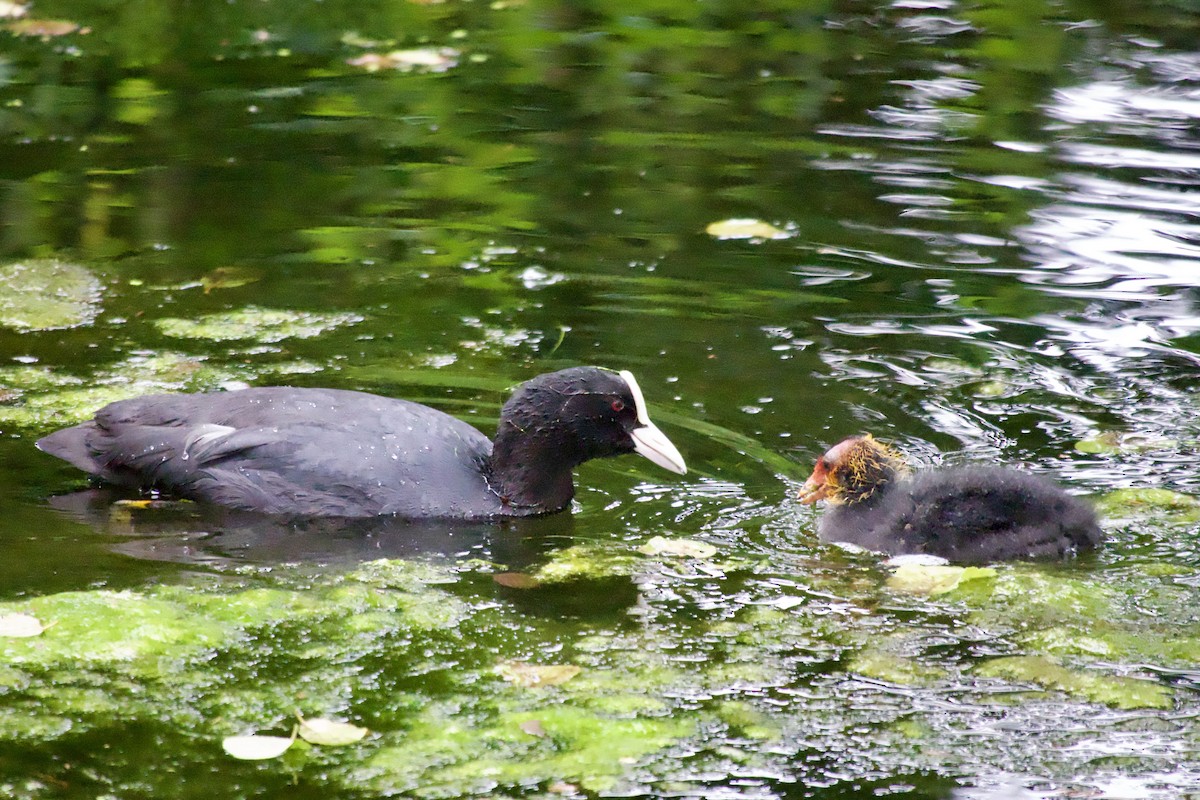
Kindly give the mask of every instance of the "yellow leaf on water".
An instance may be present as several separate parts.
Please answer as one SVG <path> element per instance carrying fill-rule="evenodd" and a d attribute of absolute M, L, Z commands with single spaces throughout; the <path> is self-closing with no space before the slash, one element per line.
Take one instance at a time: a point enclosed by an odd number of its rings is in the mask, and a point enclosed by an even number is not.
<path fill-rule="evenodd" d="M 718 239 L 777 239 L 788 238 L 794 234 L 763 221 L 750 218 L 734 218 L 710 223 L 706 228 L 706 233 Z"/>
<path fill-rule="evenodd" d="M 193 501 L 185 500 L 170 500 L 146 498 L 144 499 L 120 499 L 113 502 L 112 507 L 113 511 L 123 510 L 127 511 L 134 510 L 160 510 L 181 511 L 194 509 L 196 505 Z"/>
<path fill-rule="evenodd" d="M 150 508 L 155 501 L 147 499 L 136 500 L 126 499 L 119 499 L 112 504 L 115 506 L 136 509 L 145 509 Z"/>

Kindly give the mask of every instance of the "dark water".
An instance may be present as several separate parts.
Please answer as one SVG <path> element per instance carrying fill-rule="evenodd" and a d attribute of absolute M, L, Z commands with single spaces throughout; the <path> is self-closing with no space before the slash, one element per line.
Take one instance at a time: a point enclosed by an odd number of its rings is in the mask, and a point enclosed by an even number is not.
<path fill-rule="evenodd" d="M 1125 487 L 1197 492 L 1195 387 L 1200 376 L 1200 18 L 1192 2 L 655 3 L 639 10 L 535 3 L 39 4 L 24 16 L 82 25 L 64 34 L 0 33 L 0 246 L 4 264 L 47 258 L 84 266 L 102 285 L 70 327 L 0 326 L 0 596 L 17 604 L 69 592 L 280 589 L 300 593 L 376 557 L 437 566 L 436 590 L 463 615 L 428 632 L 388 627 L 365 644 L 299 621 L 237 623 L 254 638 L 189 649 L 186 678 L 130 674 L 119 659 L 84 671 L 35 664 L 0 682 L 0 792 L 18 797 L 307 796 L 623 796 L 1009 798 L 1199 796 L 1200 535 L 1194 520 L 1110 514 L 1104 553 L 1063 568 L 1002 568 L 1000 580 L 1071 586 L 1036 601 L 915 599 L 889 591 L 877 560 L 820 546 L 794 492 L 825 445 L 863 429 L 899 443 L 918 463 L 996 461 L 1027 466 L 1093 498 Z M 490 430 L 508 387 L 539 373 L 586 362 L 634 371 L 657 420 L 693 470 L 681 480 L 631 458 L 581 467 L 575 513 L 503 528 L 388 525 L 367 531 L 281 530 L 186 510 L 113 511 L 110 497 L 61 497 L 87 484 L 32 448 L 32 440 L 117 394 L 285 383 L 362 389 L 429 402 Z M 612 780 L 587 782 L 592 769 L 428 729 L 499 730 L 511 709 L 486 677 L 497 658 L 571 663 L 646 689 L 646 707 L 597 712 L 608 722 L 662 726 L 657 745 L 611 755 Z M 224 734 L 286 731 L 296 698 L 272 686 L 340 686 L 305 712 L 357 720 L 376 732 L 368 742 L 283 768 L 233 762 L 219 751 Z M 493 571 L 532 571 L 574 545 L 625 556 L 654 536 L 697 538 L 718 547 L 721 568 L 667 562 L 524 592 L 496 584 Z M 1133 708 L 976 670 L 989 657 L 1047 655 L 1068 667 L 1170 688 L 1166 706 Z M 863 653 L 884 653 L 941 675 L 909 684 L 855 665 Z M 494 746 L 499 758 L 532 763 L 528 775 L 454 771 Z M 1138 646 L 1054 646 L 1056 632 L 1077 643 L 1109 625 Z M 1088 454 L 1075 446 L 1104 432 L 1136 438 L 1144 445 Z M 711 224 L 748 218 L 772 225 L 752 238 L 725 237 Z M 297 661 L 323 635 L 333 642 L 308 673 Z M 582 688 L 548 702 L 555 708 L 589 707 Z M 70 704 L 54 693 L 60 685 L 106 702 Z M 563 732 L 558 755 L 595 750 Z M 15 724 L 49 709 L 60 724 Z"/>

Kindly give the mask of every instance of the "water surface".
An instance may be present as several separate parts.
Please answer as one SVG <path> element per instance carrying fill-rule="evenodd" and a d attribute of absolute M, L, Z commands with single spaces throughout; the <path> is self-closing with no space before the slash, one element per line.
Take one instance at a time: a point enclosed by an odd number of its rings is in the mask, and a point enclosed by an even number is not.
<path fill-rule="evenodd" d="M 1103 505 L 1109 547 L 1068 565 L 1010 566 L 932 599 L 895 591 L 880 559 L 819 544 L 794 491 L 827 444 L 864 429 L 898 443 L 917 464 L 1003 462 L 1048 475 L 1100 502 L 1122 488 L 1197 493 L 1195 386 L 1200 375 L 1197 14 L 1186 2 L 1079 3 L 657 3 L 639 10 L 537 3 L 37 4 L 0 34 L 0 237 L 3 265 L 60 262 L 94 278 L 43 292 L 69 300 L 65 323 L 28 318 L 23 272 L 0 299 L 0 597 L 57 623 L 36 642 L 10 640 L 0 676 L 0 785 L 10 797 L 319 796 L 659 796 L 869 798 L 1177 798 L 1200 793 L 1199 533 L 1186 496 Z M 120 395 L 286 383 L 361 389 L 428 402 L 491 431 L 508 388 L 539 373 L 586 362 L 634 371 L 658 421 L 693 467 L 681 480 L 635 458 L 582 466 L 573 514 L 499 527 L 386 524 L 353 531 L 273 526 L 186 508 L 129 509 L 33 449 L 33 439 Z M 250 731 L 288 735 L 295 710 L 369 726 L 368 740 L 348 748 L 294 748 L 279 762 L 237 763 L 221 752 L 221 737 Z M 515 687 L 494 671 L 501 661 L 581 666 L 561 687 Z M 718 548 L 711 559 L 646 556 L 637 550 L 655 536 L 698 539 Z M 538 588 L 513 588 L 501 574 L 543 575 Z M 755 236 L 729 235 L 728 220 L 758 220 Z"/>

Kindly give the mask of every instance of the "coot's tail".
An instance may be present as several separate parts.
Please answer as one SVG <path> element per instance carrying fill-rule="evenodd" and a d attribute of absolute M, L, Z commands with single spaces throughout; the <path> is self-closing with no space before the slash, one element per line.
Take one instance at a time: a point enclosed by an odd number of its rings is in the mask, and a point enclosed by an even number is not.
<path fill-rule="evenodd" d="M 97 430 L 97 425 L 93 420 L 82 424 L 57 431 L 36 441 L 35 446 L 44 452 L 62 459 L 82 470 L 94 475 L 102 475 L 105 471 L 104 466 L 96 460 L 88 445 L 88 441 Z"/>

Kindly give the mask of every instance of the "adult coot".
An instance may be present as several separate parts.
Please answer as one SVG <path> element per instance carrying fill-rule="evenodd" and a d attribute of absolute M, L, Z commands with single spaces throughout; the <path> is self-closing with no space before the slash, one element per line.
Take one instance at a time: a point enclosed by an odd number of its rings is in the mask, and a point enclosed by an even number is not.
<path fill-rule="evenodd" d="M 964 563 L 981 563 L 1006 559 L 1061 558 L 1096 547 L 1103 537 L 1092 509 L 1049 480 L 1004 467 L 957 467 L 909 474 L 900 455 L 869 435 L 849 437 L 828 450 L 818 461 L 801 491 L 801 503 L 810 504 L 823 499 L 829 504 L 818 525 L 819 536 L 823 541 L 844 542 L 891 554 L 929 554 Z"/>
<path fill-rule="evenodd" d="M 635 452 L 681 475 L 687 471 L 681 453 L 649 419 L 642 392 L 632 374 L 582 366 L 542 375 L 520 385 L 503 407 L 494 443 L 473 427 L 442 412 L 416 403 L 347 390 L 268 387 L 209 394 L 156 395 L 115 402 L 101 409 L 92 420 L 38 440 L 37 447 L 107 481 L 247 510 L 289 515 L 360 517 L 379 515 L 468 519 L 545 514 L 565 509 L 573 495 L 572 468 L 590 459 Z"/>

